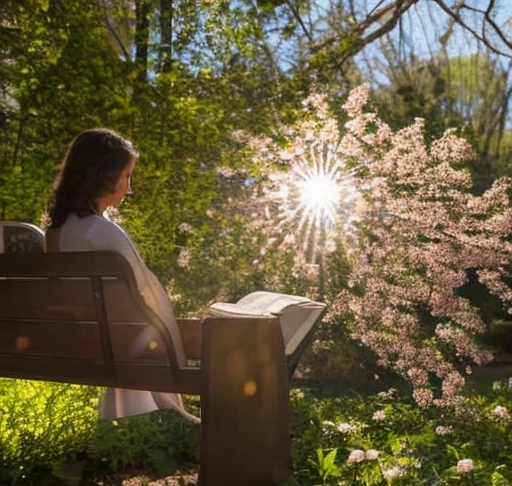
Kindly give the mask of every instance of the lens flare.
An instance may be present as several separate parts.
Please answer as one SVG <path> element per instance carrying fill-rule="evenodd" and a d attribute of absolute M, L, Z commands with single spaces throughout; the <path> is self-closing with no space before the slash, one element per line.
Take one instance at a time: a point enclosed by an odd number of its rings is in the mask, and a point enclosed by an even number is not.
<path fill-rule="evenodd" d="M 324 173 L 323 170 L 316 170 L 306 167 L 299 178 L 295 181 L 295 185 L 298 191 L 300 201 L 299 205 L 303 211 L 311 216 L 316 221 L 324 220 L 329 224 L 334 224 L 336 219 L 336 209 L 339 204 L 341 195 L 341 189 L 336 179 L 335 174 Z"/>
<path fill-rule="evenodd" d="M 303 251 L 307 261 L 312 263 L 318 260 L 318 255 L 334 250 L 336 236 L 341 234 L 347 239 L 353 229 L 355 201 L 359 195 L 355 175 L 357 168 L 348 167 L 346 159 L 336 151 L 335 144 L 325 144 L 318 140 L 308 144 L 307 149 L 301 148 L 290 159 L 290 170 L 287 176 L 283 176 L 278 193 L 282 201 L 279 220 L 283 229 L 288 232 L 293 232 Z"/>

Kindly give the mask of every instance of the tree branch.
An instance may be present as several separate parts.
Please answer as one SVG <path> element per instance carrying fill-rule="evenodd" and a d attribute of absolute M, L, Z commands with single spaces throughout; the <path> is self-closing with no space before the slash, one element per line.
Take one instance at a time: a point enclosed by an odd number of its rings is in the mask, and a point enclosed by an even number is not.
<path fill-rule="evenodd" d="M 105 23 L 111 35 L 112 35 L 126 60 L 130 60 L 131 58 L 129 53 L 122 41 L 116 30 L 112 24 L 108 12 L 108 8 L 106 4 L 106 0 L 99 0 L 100 7 L 102 7 Z"/>
<path fill-rule="evenodd" d="M 293 15 L 293 16 L 301 27 L 302 30 L 309 41 L 309 42 L 313 42 L 313 39 L 307 29 L 298 11 L 295 7 L 290 0 L 285 0 L 286 5 L 288 6 L 291 11 Z"/>
<path fill-rule="evenodd" d="M 494 7 L 494 1 L 490 0 L 485 11 L 469 6 L 462 2 L 462 5 L 457 4 L 453 9 L 446 5 L 443 0 L 432 0 L 458 24 L 470 33 L 478 40 L 482 42 L 488 49 L 496 54 L 511 58 L 512 58 L 512 53 L 507 53 L 495 46 L 488 38 L 485 33 L 485 27 L 486 23 L 490 25 L 498 36 L 504 43 L 508 47 L 512 49 L 512 43 L 508 41 L 499 27 L 491 17 L 490 13 Z M 479 34 L 464 21 L 459 13 L 463 8 L 483 15 L 485 20 L 482 26 L 482 35 Z"/>

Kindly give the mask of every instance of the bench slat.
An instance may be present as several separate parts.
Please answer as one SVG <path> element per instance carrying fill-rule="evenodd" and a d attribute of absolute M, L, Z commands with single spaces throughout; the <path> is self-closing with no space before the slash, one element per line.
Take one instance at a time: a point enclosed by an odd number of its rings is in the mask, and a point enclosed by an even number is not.
<path fill-rule="evenodd" d="M 39 280 L 0 280 L 0 317 L 7 317 L 15 315 L 21 318 L 30 318 L 43 319 L 48 317 L 66 319 L 77 319 L 87 321 L 96 319 L 93 291 L 89 280 L 45 279 Z"/>
<path fill-rule="evenodd" d="M 0 356 L 0 364 L 1 376 L 14 378 L 60 382 L 88 385 L 106 386 L 102 385 L 109 380 L 104 363 L 97 361 L 79 359 L 62 357 L 53 359 L 46 356 L 39 356 L 35 355 L 25 356 L 3 353 Z M 66 370 L 65 374 L 62 371 L 64 366 Z"/>
<path fill-rule="evenodd" d="M 10 322 L 4 318 L 0 318 L 1 339 L 0 344 L 0 354 L 15 351 L 28 356 L 32 354 L 40 356 L 76 357 L 74 358 L 101 360 L 101 344 L 96 322 L 75 322 L 40 320 L 36 321 L 22 320 Z"/>

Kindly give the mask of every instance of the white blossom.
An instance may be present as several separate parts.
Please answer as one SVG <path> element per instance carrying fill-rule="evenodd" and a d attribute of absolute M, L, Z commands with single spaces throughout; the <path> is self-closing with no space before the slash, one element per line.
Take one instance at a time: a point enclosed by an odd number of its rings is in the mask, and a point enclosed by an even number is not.
<path fill-rule="evenodd" d="M 386 414 L 384 410 L 381 410 L 377 411 L 373 414 L 372 419 L 376 421 L 381 421 L 385 419 L 386 418 Z"/>
<path fill-rule="evenodd" d="M 405 470 L 402 468 L 398 466 L 393 466 L 392 468 L 386 469 L 382 471 L 383 477 L 388 480 L 393 478 L 400 477 L 405 475 Z"/>
<path fill-rule="evenodd" d="M 180 251 L 177 261 L 178 266 L 181 268 L 186 268 L 190 265 L 191 254 L 189 250 L 185 248 L 181 248 Z"/>
<path fill-rule="evenodd" d="M 466 474 L 472 472 L 474 469 L 474 464 L 472 459 L 463 459 L 458 461 L 457 466 L 457 473 L 460 474 Z"/>
<path fill-rule="evenodd" d="M 356 429 L 356 427 L 348 423 L 340 423 L 339 425 L 338 423 L 337 430 L 340 432 L 344 434 L 348 434 L 353 433 Z"/>
<path fill-rule="evenodd" d="M 442 436 L 449 435 L 453 433 L 453 428 L 450 426 L 443 426 L 441 425 L 436 427 L 435 432 L 437 435 Z"/>
<path fill-rule="evenodd" d="M 359 449 L 355 449 L 354 451 L 353 449 L 349 455 L 348 460 L 349 463 L 357 463 L 362 462 L 365 458 L 365 453 L 364 451 Z"/>
<path fill-rule="evenodd" d="M 492 414 L 497 417 L 501 419 L 509 419 L 510 415 L 506 407 L 502 406 L 497 406 L 492 410 Z"/>
<path fill-rule="evenodd" d="M 365 456 L 367 460 L 376 460 L 379 456 L 379 451 L 378 451 L 374 449 L 370 449 L 365 452 Z"/>
<path fill-rule="evenodd" d="M 182 222 L 178 227 L 178 231 L 182 233 L 188 233 L 193 232 L 193 227 L 189 224 L 185 222 Z"/>

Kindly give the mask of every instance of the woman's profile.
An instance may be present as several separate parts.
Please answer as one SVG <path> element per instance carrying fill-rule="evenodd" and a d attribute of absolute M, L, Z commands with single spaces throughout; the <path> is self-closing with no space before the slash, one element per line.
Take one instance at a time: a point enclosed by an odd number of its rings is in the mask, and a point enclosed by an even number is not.
<path fill-rule="evenodd" d="M 46 249 L 50 252 L 112 250 L 121 254 L 128 260 L 134 272 L 139 292 L 145 302 L 166 324 L 174 344 L 178 362 L 183 364 L 185 359 L 179 331 L 171 303 L 165 291 L 151 271 L 147 268 L 127 233 L 117 224 L 103 216 L 108 208 L 117 208 L 126 196 L 131 193 L 130 178 L 139 156 L 133 145 L 115 132 L 104 128 L 96 128 L 83 131 L 72 141 L 55 182 L 45 222 L 46 232 Z M 116 418 L 148 412 L 163 408 L 174 408 L 191 421 L 198 422 L 197 418 L 185 411 L 180 395 L 172 393 L 162 393 L 108 388 L 100 403 L 100 418 Z"/>

